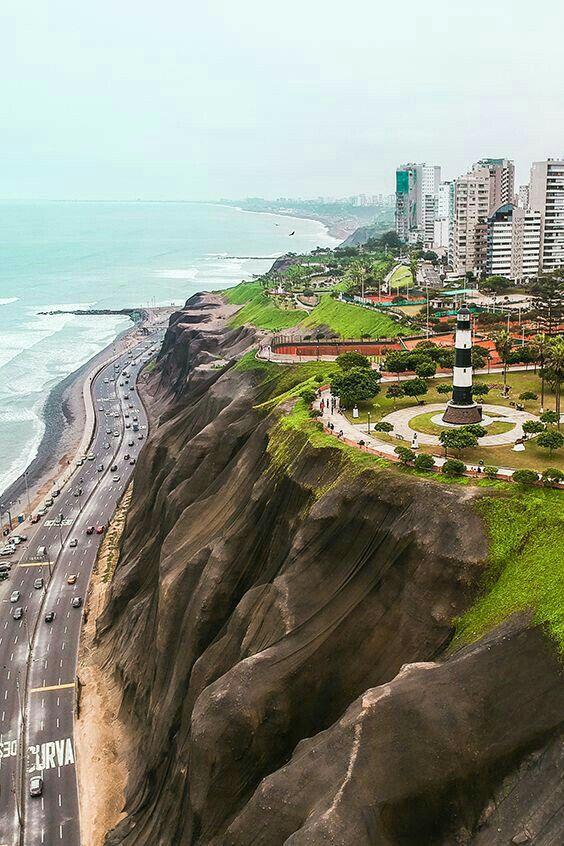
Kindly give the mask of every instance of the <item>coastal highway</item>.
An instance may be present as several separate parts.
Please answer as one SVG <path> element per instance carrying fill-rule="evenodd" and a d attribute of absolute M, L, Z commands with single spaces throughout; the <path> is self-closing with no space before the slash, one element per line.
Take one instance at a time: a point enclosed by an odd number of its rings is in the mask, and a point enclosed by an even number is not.
<path fill-rule="evenodd" d="M 11 564 L 10 578 L 0 583 L 0 813 L 0 846 L 30 846 L 38 844 L 80 846 L 80 827 L 73 730 L 76 699 L 76 669 L 81 625 L 87 588 L 103 534 L 86 534 L 87 527 L 106 527 L 135 469 L 125 455 L 137 458 L 147 435 L 147 417 L 137 392 L 137 378 L 148 346 L 155 347 L 155 335 L 116 358 L 93 377 L 91 389 L 96 418 L 94 436 L 89 450 L 96 458 L 83 461 L 37 526 L 20 530 L 28 539 L 11 558 L 1 558 L 0 562 Z M 38 774 L 43 780 L 43 794 L 31 798 L 28 781 Z M 133 432 L 132 417 L 138 417 L 139 432 Z M 53 622 L 45 622 L 47 612 L 55 612 Z M 22 619 L 14 619 L 15 609 L 22 608 Z M 81 597 L 81 607 L 71 605 L 74 597 Z M 19 598 L 10 602 L 12 591 L 19 591 Z M 43 587 L 33 587 L 37 579 L 43 579 Z M 76 576 L 76 583 L 68 584 L 70 575 Z M 78 488 L 83 489 L 80 496 L 73 495 Z M 130 374 L 128 383 L 122 372 Z"/>

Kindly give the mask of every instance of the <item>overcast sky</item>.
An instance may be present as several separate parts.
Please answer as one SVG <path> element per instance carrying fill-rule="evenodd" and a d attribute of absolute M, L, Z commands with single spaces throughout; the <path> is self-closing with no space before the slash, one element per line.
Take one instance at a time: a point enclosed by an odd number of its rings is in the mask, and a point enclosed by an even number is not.
<path fill-rule="evenodd" d="M 100 0 L 92 4 L 72 0 L 2 0 L 0 11 L 0 198 L 208 199 L 247 196 L 306 196 L 393 192 L 395 165 L 408 160 L 442 165 L 444 178 L 453 178 L 482 156 L 508 156 L 516 161 L 519 181 L 527 181 L 530 161 L 564 154 L 564 51 L 557 41 L 564 30 L 564 4 L 559 0 L 436 0 L 399 2 L 315 0 Z"/>

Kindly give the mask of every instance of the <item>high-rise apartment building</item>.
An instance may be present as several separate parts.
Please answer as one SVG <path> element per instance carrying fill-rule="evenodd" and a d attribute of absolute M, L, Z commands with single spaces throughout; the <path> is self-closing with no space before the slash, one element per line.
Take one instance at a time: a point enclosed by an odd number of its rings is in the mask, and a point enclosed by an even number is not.
<path fill-rule="evenodd" d="M 529 203 L 530 209 L 539 213 L 542 221 L 541 252 L 541 270 L 548 272 L 564 265 L 564 158 L 536 162 L 532 163 L 529 191 Z"/>
<path fill-rule="evenodd" d="M 514 201 L 514 164 L 508 159 L 482 159 L 474 165 L 470 172 L 456 180 L 454 194 L 454 225 L 452 241 L 451 261 L 455 272 L 462 275 L 468 272 L 480 273 L 485 270 L 487 251 L 487 220 L 497 208 Z"/>
<path fill-rule="evenodd" d="M 497 275 L 519 282 L 533 278 L 538 274 L 540 261 L 541 237 L 541 213 L 520 208 L 508 203 L 497 208 L 487 220 L 487 245 L 485 269 L 486 276 Z"/>
<path fill-rule="evenodd" d="M 450 246 L 453 222 L 454 220 L 454 182 L 445 181 L 440 183 L 438 188 L 437 207 L 437 212 L 434 224 L 434 235 L 433 248 L 437 250 L 445 250 L 450 251 Z"/>
<path fill-rule="evenodd" d="M 529 209 L 529 187 L 528 183 L 523 185 L 519 186 L 518 199 L 518 206 L 523 209 Z"/>
<path fill-rule="evenodd" d="M 427 246 L 432 246 L 434 239 L 434 224 L 437 214 L 438 194 L 440 179 L 440 167 L 423 164 L 410 163 L 396 168 L 396 232 L 401 239 L 412 244 L 420 242 Z"/>

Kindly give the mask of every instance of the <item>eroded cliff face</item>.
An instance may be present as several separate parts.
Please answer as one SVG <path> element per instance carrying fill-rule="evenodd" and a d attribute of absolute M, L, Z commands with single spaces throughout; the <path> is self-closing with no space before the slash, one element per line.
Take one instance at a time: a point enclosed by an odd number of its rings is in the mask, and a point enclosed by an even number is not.
<path fill-rule="evenodd" d="M 98 641 L 122 689 L 122 716 L 135 740 L 126 800 L 127 816 L 107 838 L 108 846 L 332 844 L 410 846 L 524 842 L 554 846 L 562 835 L 559 728 L 564 714 L 564 690 L 559 663 L 549 642 L 526 618 L 516 618 L 476 644 L 451 654 L 452 622 L 475 597 L 488 542 L 465 488 L 443 486 L 355 463 L 339 448 L 316 448 L 298 428 L 283 425 L 291 403 L 268 413 L 253 407 L 264 398 L 264 373 L 235 367 L 231 359 L 253 342 L 250 330 L 227 330 L 213 316 L 214 300 L 198 298 L 172 319 L 158 367 L 150 379 L 154 411 L 166 407 L 137 466 L 134 495 L 109 602 L 98 623 Z"/>

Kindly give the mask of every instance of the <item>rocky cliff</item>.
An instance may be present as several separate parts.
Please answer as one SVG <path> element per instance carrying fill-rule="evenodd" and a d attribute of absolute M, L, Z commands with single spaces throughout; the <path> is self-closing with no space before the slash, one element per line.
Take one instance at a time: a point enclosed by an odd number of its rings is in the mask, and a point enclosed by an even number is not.
<path fill-rule="evenodd" d="M 529 842 L 548 846 L 563 842 L 560 726 L 564 715 L 564 688 L 559 661 L 549 638 L 524 615 L 516 616 L 474 644 L 453 649 L 453 621 L 473 601 L 481 580 L 488 539 L 469 490 L 403 476 L 314 434 L 292 412 L 294 401 L 270 402 L 285 385 L 268 369 L 235 360 L 254 340 L 251 329 L 229 330 L 214 316 L 219 304 L 212 298 L 196 298 L 172 319 L 157 367 L 148 386 L 155 425 L 136 471 L 134 494 L 109 602 L 98 622 L 98 643 L 122 692 L 121 714 L 134 740 L 124 819 L 107 837 L 107 846 L 289 846 L 326 844 L 410 846 L 465 844 L 484 846 Z"/>

